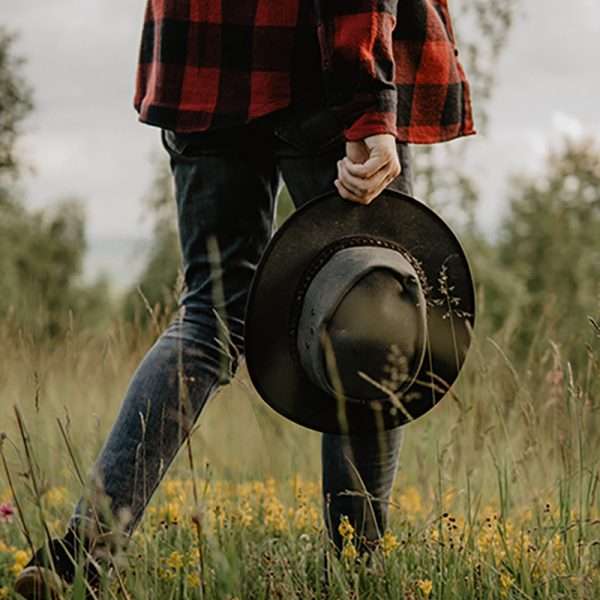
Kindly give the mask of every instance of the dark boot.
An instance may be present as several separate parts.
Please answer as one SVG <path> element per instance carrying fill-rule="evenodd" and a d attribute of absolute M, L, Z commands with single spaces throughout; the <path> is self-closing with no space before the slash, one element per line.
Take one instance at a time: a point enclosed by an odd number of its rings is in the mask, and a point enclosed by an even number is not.
<path fill-rule="evenodd" d="M 78 564 L 84 563 L 84 575 L 90 590 L 98 590 L 100 579 L 98 568 L 86 556 L 88 554 L 81 544 L 73 531 L 69 531 L 63 538 L 52 540 L 37 551 L 23 570 L 18 576 L 15 583 L 15 592 L 28 600 L 36 600 L 59 599 L 68 587 L 74 582 Z"/>

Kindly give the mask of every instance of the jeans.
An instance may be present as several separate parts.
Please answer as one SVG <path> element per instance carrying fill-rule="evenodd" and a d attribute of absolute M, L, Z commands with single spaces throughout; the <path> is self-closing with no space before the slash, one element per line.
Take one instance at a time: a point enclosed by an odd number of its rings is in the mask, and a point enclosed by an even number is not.
<path fill-rule="evenodd" d="M 277 196 L 282 176 L 296 208 L 318 195 L 335 189 L 336 162 L 346 154 L 341 132 L 324 113 L 305 113 L 289 108 L 258 119 L 242 127 L 194 134 L 177 134 L 163 130 L 163 143 L 169 155 L 174 181 L 185 284 L 180 313 L 149 350 L 133 376 L 116 421 L 93 468 L 115 516 L 124 508 L 131 517 L 126 528 L 131 533 L 152 495 L 212 394 L 231 378 L 243 353 L 243 318 L 248 289 L 262 253 L 273 232 Z M 322 435 L 322 470 L 324 518 L 329 535 L 339 549 L 343 543 L 337 529 L 342 514 L 347 516 L 364 542 L 376 541 L 386 528 L 387 503 L 397 469 L 402 435 L 400 428 L 373 435 Z M 397 144 L 404 172 L 389 186 L 404 192 L 411 192 L 410 165 L 407 145 Z M 86 517 L 86 502 L 80 501 L 70 527 L 77 527 Z M 373 501 L 344 491 L 364 493 L 363 485 Z"/>

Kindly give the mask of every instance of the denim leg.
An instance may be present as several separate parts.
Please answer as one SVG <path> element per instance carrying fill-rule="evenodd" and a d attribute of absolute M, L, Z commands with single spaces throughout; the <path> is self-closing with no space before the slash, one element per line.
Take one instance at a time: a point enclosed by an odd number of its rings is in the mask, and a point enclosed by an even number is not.
<path fill-rule="evenodd" d="M 208 365 L 214 358 L 206 355 L 202 347 L 164 333 L 147 353 L 132 377 L 118 416 L 93 468 L 92 479 L 91 502 L 100 519 L 100 529 L 122 526 L 129 532 L 135 527 L 154 491 L 188 434 L 210 395 L 218 387 L 218 377 Z M 92 516 L 87 499 L 79 503 L 70 524 L 70 529 L 88 525 L 93 536 L 97 525 L 94 521 L 82 523 L 83 518 Z M 102 503 L 95 503 L 103 497 L 110 501 L 110 514 L 103 513 Z M 95 492 L 101 494 L 100 499 L 94 497 Z"/>
<path fill-rule="evenodd" d="M 209 155 L 206 148 L 196 157 L 171 153 L 178 209 L 180 237 L 186 290 L 181 298 L 183 327 L 176 320 L 167 333 L 202 347 L 211 360 L 210 368 L 226 382 L 237 365 L 237 359 L 243 352 L 243 323 L 246 300 L 251 281 L 263 251 L 273 232 L 275 201 L 279 183 L 279 176 L 267 143 L 261 143 L 260 138 L 252 140 L 245 138 L 239 140 L 237 149 Z"/>
<path fill-rule="evenodd" d="M 398 465 L 402 438 L 402 428 L 377 433 L 357 436 L 322 434 L 322 471 L 324 520 L 330 537 L 339 550 L 342 546 L 342 539 L 338 531 L 339 522 L 342 515 L 346 515 L 358 534 L 368 543 L 361 547 L 366 548 L 383 533 L 387 524 L 388 502 Z M 286 147 L 280 164 L 285 181 L 297 208 L 318 195 L 334 190 L 333 181 L 337 174 L 336 161 L 345 156 L 344 144 L 332 144 L 325 152 L 313 153 L 294 152 L 291 146 Z M 409 147 L 405 144 L 398 144 L 397 148 L 403 172 L 388 186 L 392 189 L 406 193 L 412 193 L 412 174 Z"/>
<path fill-rule="evenodd" d="M 360 540 L 364 549 L 368 549 L 368 543 L 376 540 L 384 533 L 387 522 L 388 503 L 398 466 L 398 460 L 403 434 L 401 427 L 379 433 L 358 436 L 322 434 L 322 469 L 324 504 L 324 519 L 330 538 L 338 549 L 342 548 L 343 540 L 337 529 L 341 518 L 345 514 L 356 531 L 356 539 Z"/>
<path fill-rule="evenodd" d="M 170 154 L 175 186 L 179 230 L 186 287 L 179 314 L 146 355 L 133 376 L 117 419 L 94 466 L 94 477 L 110 501 L 110 510 L 115 517 L 125 508 L 130 518 L 127 528 L 130 532 L 140 518 L 153 493 L 212 393 L 231 377 L 242 349 L 243 321 L 247 292 L 260 257 L 271 235 L 277 189 L 279 179 L 268 149 L 255 148 L 254 154 L 240 141 L 235 151 L 204 149 L 203 153 L 192 155 L 182 147 L 165 145 Z M 81 501 L 70 526 L 76 527 L 86 513 L 86 503 Z"/>

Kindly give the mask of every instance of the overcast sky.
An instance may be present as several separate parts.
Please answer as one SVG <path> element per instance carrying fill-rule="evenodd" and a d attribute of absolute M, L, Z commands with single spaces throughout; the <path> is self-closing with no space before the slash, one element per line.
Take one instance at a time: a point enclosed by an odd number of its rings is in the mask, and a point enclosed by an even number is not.
<path fill-rule="evenodd" d="M 143 0 L 112 1 L 100 0 L 55 0 L 46 3 L 38 0 L 0 1 L 4 6 L 0 22 L 21 33 L 16 49 L 27 58 L 26 76 L 35 88 L 36 111 L 27 124 L 27 132 L 22 144 L 23 152 L 36 172 L 26 179 L 26 194 L 31 206 L 45 206 L 64 196 L 78 196 L 85 202 L 90 238 L 145 235 L 149 223 L 143 224 L 141 199 L 151 180 L 151 153 L 161 153 L 157 129 L 139 124 L 132 106 L 133 83 L 144 4 Z M 600 140 L 600 75 L 600 0 L 523 0 L 525 13 L 511 34 L 510 44 L 499 66 L 498 83 L 491 112 L 493 116 L 488 134 L 457 143 L 468 144 L 469 160 L 481 183 L 489 184 L 483 196 L 481 219 L 491 229 L 504 204 L 503 182 L 509 172 L 538 169 L 548 144 L 556 143 L 563 132 L 574 136 L 593 132 Z"/>

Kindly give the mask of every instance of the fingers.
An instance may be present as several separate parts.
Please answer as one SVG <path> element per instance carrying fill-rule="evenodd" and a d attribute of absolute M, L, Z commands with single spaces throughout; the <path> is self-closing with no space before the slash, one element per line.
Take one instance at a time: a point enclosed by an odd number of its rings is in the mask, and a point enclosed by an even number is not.
<path fill-rule="evenodd" d="M 359 163 L 353 162 L 346 157 L 343 159 L 349 172 L 356 177 L 367 178 L 372 178 L 375 174 L 392 161 L 393 157 L 392 155 L 377 154 L 371 157 L 364 163 Z"/>
<path fill-rule="evenodd" d="M 395 137 L 391 134 L 374 134 L 358 141 L 347 141 L 345 158 L 338 162 L 338 177 L 335 183 L 335 187 L 343 198 L 364 204 L 368 204 L 381 193 L 384 188 L 400 174 L 401 168 L 398 157 Z"/>
<path fill-rule="evenodd" d="M 348 160 L 348 165 L 353 175 L 364 178 L 369 178 L 373 176 L 382 168 L 391 162 L 397 162 L 397 154 L 396 141 L 394 136 L 390 134 L 377 134 L 367 137 L 360 141 L 349 141 L 346 145 L 346 157 Z"/>
<path fill-rule="evenodd" d="M 378 171 L 371 177 L 367 179 L 353 175 L 348 168 L 349 161 L 343 160 L 338 162 L 338 177 L 346 189 L 358 196 L 362 197 L 379 189 L 383 185 L 385 185 L 390 173 L 388 169 L 383 168 Z"/>
<path fill-rule="evenodd" d="M 355 175 L 352 171 L 357 172 L 352 167 L 365 165 L 355 165 L 346 158 L 338 162 L 338 179 L 334 182 L 337 190 L 343 198 L 363 204 L 368 204 L 383 191 L 384 188 L 400 174 L 401 170 L 399 162 L 392 160 L 385 164 L 370 177 L 366 178 Z"/>
<path fill-rule="evenodd" d="M 334 184 L 339 194 L 342 198 L 362 204 L 368 204 L 363 199 L 357 196 L 345 188 L 340 181 L 341 180 L 335 179 Z"/>

